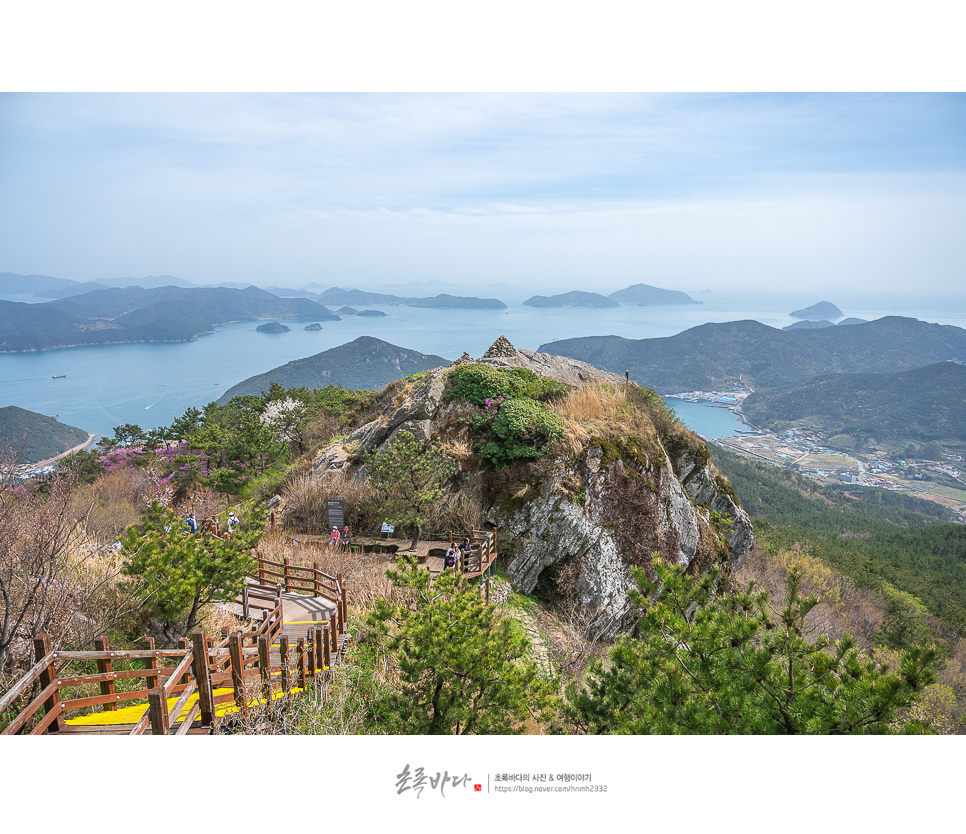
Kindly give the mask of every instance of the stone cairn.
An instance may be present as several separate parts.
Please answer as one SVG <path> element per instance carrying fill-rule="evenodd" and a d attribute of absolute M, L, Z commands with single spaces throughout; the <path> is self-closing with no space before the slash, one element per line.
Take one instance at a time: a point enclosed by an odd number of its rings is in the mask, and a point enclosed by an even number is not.
<path fill-rule="evenodd" d="M 482 358 L 496 358 L 500 357 L 507 358 L 517 357 L 517 351 L 507 338 L 502 335 L 487 349 Z"/>

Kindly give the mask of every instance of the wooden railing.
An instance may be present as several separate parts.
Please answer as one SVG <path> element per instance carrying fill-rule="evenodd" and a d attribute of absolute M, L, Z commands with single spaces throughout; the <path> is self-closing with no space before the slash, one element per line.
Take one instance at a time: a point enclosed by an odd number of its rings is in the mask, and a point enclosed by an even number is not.
<path fill-rule="evenodd" d="M 274 581 L 280 589 L 290 593 L 299 593 L 326 599 L 336 605 L 340 634 L 347 616 L 346 592 L 341 575 L 333 576 L 320 570 L 317 560 L 312 567 L 294 564 L 286 557 L 280 562 L 266 559 L 258 552 L 258 579 L 263 587 Z"/>
<path fill-rule="evenodd" d="M 67 731 L 66 712 L 95 707 L 114 712 L 122 702 L 148 701 L 147 709 L 129 734 L 181 735 L 192 729 L 211 731 L 218 707 L 230 702 L 245 718 L 259 700 L 270 701 L 305 689 L 330 670 L 340 651 L 339 636 L 345 634 L 347 621 L 346 589 L 340 577 L 333 577 L 311 568 L 312 584 L 300 580 L 303 575 L 282 563 L 284 583 L 265 584 L 279 564 L 259 558 L 259 583 L 244 586 L 241 601 L 245 618 L 262 611 L 250 630 L 229 633 L 216 645 L 199 628 L 189 640 L 182 638 L 179 649 L 155 649 L 153 638 L 147 638 L 148 650 L 111 650 L 105 636 L 95 641 L 96 651 L 52 651 L 48 635 L 42 635 L 34 641 L 36 663 L 0 700 L 0 715 L 16 708 L 17 712 L 0 734 L 54 734 Z M 315 594 L 336 603 L 336 612 L 331 615 L 328 623 L 311 628 L 293 647 L 283 629 L 283 590 L 319 590 Z M 97 673 L 65 675 L 69 664 L 80 661 L 97 663 Z M 70 690 L 97 684 L 100 694 L 70 697 Z M 117 691 L 117 683 L 131 679 L 145 682 L 131 691 Z M 114 663 L 141 664 L 138 668 L 114 670 Z M 17 706 L 35 690 L 39 690 L 24 706 Z M 182 718 L 182 714 L 194 695 L 199 696 Z"/>

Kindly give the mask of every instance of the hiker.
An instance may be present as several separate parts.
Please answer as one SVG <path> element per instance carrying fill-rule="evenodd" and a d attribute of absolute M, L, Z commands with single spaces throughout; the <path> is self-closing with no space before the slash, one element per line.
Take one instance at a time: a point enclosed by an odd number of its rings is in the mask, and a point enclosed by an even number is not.
<path fill-rule="evenodd" d="M 331 550 L 336 550 L 340 542 L 341 537 L 338 528 L 335 526 L 333 526 L 330 535 L 330 541 L 327 547 Z"/>
<path fill-rule="evenodd" d="M 471 554 L 471 543 L 469 537 L 465 537 L 461 546 L 460 547 L 463 556 L 464 562 Z"/>
<path fill-rule="evenodd" d="M 342 549 L 348 552 L 350 550 L 351 540 L 349 525 L 345 525 L 342 532 Z"/>
<path fill-rule="evenodd" d="M 186 520 L 187 528 L 186 533 L 190 533 L 192 535 L 197 535 L 198 526 L 196 516 L 194 512 L 189 514 Z"/>
<path fill-rule="evenodd" d="M 239 524 L 239 520 L 233 511 L 230 511 L 228 517 L 227 524 L 226 537 L 230 537 L 235 530 Z"/>
<path fill-rule="evenodd" d="M 459 550 L 455 541 L 452 541 L 450 547 L 446 552 L 444 559 L 444 569 L 455 567 L 456 561 L 459 554 Z"/>

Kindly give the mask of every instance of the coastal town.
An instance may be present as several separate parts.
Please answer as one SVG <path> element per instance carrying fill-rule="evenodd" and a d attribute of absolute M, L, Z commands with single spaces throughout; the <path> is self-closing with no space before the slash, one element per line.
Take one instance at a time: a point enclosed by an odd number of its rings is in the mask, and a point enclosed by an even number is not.
<path fill-rule="evenodd" d="M 731 409 L 748 428 L 736 432 L 735 436 L 713 440 L 718 445 L 737 453 L 796 471 L 803 476 L 830 486 L 850 485 L 880 488 L 903 492 L 938 503 L 951 509 L 966 523 L 966 465 L 963 453 L 943 453 L 941 461 L 899 457 L 896 450 L 882 446 L 872 446 L 867 453 L 847 452 L 829 447 L 826 433 L 818 427 L 793 428 L 777 433 L 766 432 L 747 424 L 740 407 L 751 391 L 740 383 L 725 391 L 697 391 L 665 395 L 669 397 L 709 406 Z"/>

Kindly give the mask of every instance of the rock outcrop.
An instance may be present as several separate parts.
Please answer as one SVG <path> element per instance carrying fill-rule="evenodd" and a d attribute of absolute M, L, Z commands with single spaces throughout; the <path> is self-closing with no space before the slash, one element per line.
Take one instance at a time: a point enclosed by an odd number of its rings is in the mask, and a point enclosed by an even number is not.
<path fill-rule="evenodd" d="M 751 523 L 727 481 L 714 470 L 702 441 L 684 431 L 688 442 L 676 442 L 670 451 L 653 437 L 630 453 L 622 445 L 603 441 L 585 443 L 578 452 L 567 450 L 541 462 L 538 475 L 512 492 L 486 491 L 487 474 L 472 460 L 463 462 L 459 480 L 463 490 L 477 490 L 484 502 L 488 522 L 498 528 L 510 557 L 505 568 L 515 590 L 531 594 L 539 584 L 556 583 L 594 618 L 597 632 L 607 639 L 633 624 L 634 617 L 627 593 L 632 584 L 632 566 L 649 567 L 652 552 L 702 571 L 718 560 L 740 568 L 753 546 Z M 449 367 L 432 370 L 397 394 L 378 418 L 360 427 L 343 442 L 326 450 L 316 465 L 317 472 L 348 471 L 373 449 L 383 448 L 402 430 L 429 442 L 469 441 L 469 427 L 458 416 L 467 403 L 443 399 Z M 522 367 L 572 386 L 603 382 L 624 387 L 624 378 L 572 359 L 516 349 L 502 335 L 478 362 L 499 367 Z M 457 363 L 471 361 L 465 354 Z"/>

